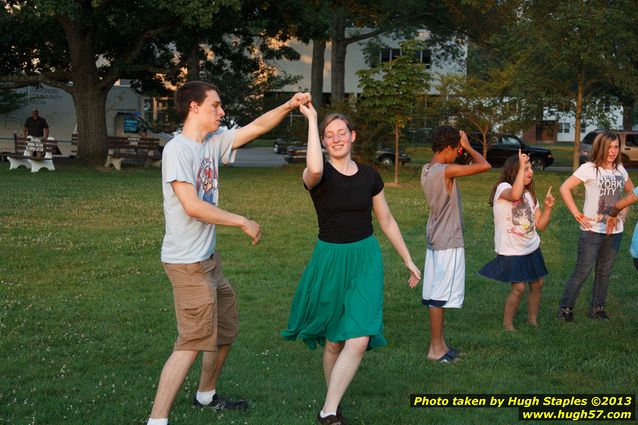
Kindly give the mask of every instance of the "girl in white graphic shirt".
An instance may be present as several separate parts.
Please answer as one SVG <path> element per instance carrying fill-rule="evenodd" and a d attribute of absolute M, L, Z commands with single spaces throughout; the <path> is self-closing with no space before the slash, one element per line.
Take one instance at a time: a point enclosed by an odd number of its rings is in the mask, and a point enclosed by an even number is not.
<path fill-rule="evenodd" d="M 486 277 L 505 282 L 511 283 L 511 291 L 505 302 L 503 321 L 504 328 L 511 331 L 515 330 L 513 323 L 515 315 L 525 290 L 526 283 L 529 283 L 528 306 L 528 323 L 536 327 L 544 276 L 548 274 L 540 247 L 540 239 L 536 229 L 544 230 L 548 226 L 555 200 L 551 193 L 551 185 L 544 200 L 545 208 L 542 212 L 535 194 L 533 180 L 533 172 L 528 156 L 520 151 L 518 156 L 511 156 L 505 163 L 500 177 L 492 191 L 489 202 L 493 208 L 495 227 L 495 250 L 498 256 L 482 268 L 479 273 Z"/>
<path fill-rule="evenodd" d="M 573 310 L 582 285 L 594 268 L 594 278 L 592 298 L 588 315 L 590 319 L 610 319 L 604 308 L 611 271 L 618 251 L 623 230 L 625 211 L 608 235 L 606 231 L 607 221 L 614 204 L 621 199 L 623 190 L 627 193 L 632 193 L 634 186 L 620 160 L 620 142 L 616 133 L 604 132 L 595 137 L 592 148 L 589 161 L 581 165 L 561 186 L 560 193 L 567 208 L 580 225 L 579 239 L 575 270 L 566 283 L 559 309 L 559 319 L 570 322 L 574 320 Z M 585 188 L 585 198 L 583 208 L 581 213 L 572 196 L 572 190 L 582 183 Z"/>

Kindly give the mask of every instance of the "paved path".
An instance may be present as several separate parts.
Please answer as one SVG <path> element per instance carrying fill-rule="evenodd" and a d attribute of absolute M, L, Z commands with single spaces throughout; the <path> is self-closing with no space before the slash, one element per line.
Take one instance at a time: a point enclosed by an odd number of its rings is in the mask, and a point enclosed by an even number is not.
<path fill-rule="evenodd" d="M 271 147 L 244 147 L 237 151 L 235 162 L 231 165 L 234 167 L 281 167 L 286 164 L 284 159 L 284 155 L 274 153 Z"/>

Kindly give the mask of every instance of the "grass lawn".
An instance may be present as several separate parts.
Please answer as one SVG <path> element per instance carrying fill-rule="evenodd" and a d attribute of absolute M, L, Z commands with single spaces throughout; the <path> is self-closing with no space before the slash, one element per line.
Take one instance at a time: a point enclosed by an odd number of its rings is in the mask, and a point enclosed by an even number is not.
<path fill-rule="evenodd" d="M 120 172 L 61 165 L 56 172 L 9 171 L 7 163 L 1 163 L 0 174 L 0 424 L 146 424 L 160 372 L 176 336 L 171 287 L 158 259 L 164 230 L 159 169 L 125 168 Z M 467 277 L 465 307 L 446 314 L 446 339 L 465 354 L 454 364 L 436 364 L 425 359 L 429 335 L 427 315 L 420 302 L 420 287 L 411 291 L 407 286 L 408 275 L 384 236 L 377 232 L 386 266 L 385 331 L 389 346 L 367 353 L 342 405 L 349 424 L 520 424 L 516 408 L 409 408 L 410 393 L 467 394 L 524 393 L 529 394 L 636 393 L 638 369 L 638 277 L 628 253 L 629 233 L 624 236 L 606 300 L 611 321 L 590 321 L 586 317 L 591 291 L 591 278 L 586 282 L 576 308 L 576 324 L 566 324 L 555 319 L 562 286 L 574 267 L 578 231 L 576 223 L 559 201 L 549 228 L 540 238 L 550 274 L 546 281 L 538 328 L 527 327 L 524 301 L 519 310 L 516 332 L 506 332 L 501 328 L 502 308 L 509 286 L 481 278 L 476 271 L 493 257 L 493 222 L 487 199 L 499 171 L 461 180 L 465 228 Z M 287 322 L 290 300 L 313 247 L 317 234 L 315 213 L 300 180 L 301 167 L 277 169 L 224 169 L 221 173 L 221 207 L 254 218 L 263 228 L 263 241 L 253 248 L 240 230 L 220 227 L 218 238 L 226 274 L 238 291 L 242 329 L 220 381 L 220 393 L 248 398 L 254 405 L 245 412 L 212 413 L 190 407 L 197 384 L 199 367 L 194 368 L 177 397 L 171 417 L 171 425 L 248 424 L 313 424 L 324 397 L 320 350 L 309 351 L 302 342 L 286 342 L 277 335 Z M 419 167 L 404 167 L 401 176 L 402 186 L 385 188 L 388 201 L 417 264 L 423 265 L 427 211 L 419 183 Z M 544 194 L 550 183 L 556 190 L 569 173 L 542 172 L 535 175 L 538 193 Z M 626 228 L 633 230 L 636 213 L 632 212 Z M 391 181 L 391 171 L 384 171 L 385 181 Z"/>

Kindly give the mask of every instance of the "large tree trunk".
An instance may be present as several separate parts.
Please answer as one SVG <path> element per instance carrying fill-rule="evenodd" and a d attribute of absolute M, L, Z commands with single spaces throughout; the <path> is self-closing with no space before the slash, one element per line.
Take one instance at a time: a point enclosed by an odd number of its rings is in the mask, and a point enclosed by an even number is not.
<path fill-rule="evenodd" d="M 201 72 L 200 57 L 200 47 L 198 42 L 191 47 L 190 51 L 186 60 L 187 70 L 187 79 L 190 81 L 199 80 Z"/>
<path fill-rule="evenodd" d="M 400 134 L 399 123 L 399 118 L 397 117 L 395 118 L 394 139 L 395 160 L 394 163 L 394 182 L 397 186 L 399 183 L 399 179 L 398 175 L 399 167 L 399 138 Z"/>
<path fill-rule="evenodd" d="M 581 117 L 583 106 L 583 93 L 584 89 L 583 82 L 582 78 L 579 78 L 577 88 L 576 99 L 575 122 L 575 134 L 574 141 L 573 162 L 572 167 L 574 172 L 579 166 L 580 148 L 580 137 L 581 121 Z"/>
<path fill-rule="evenodd" d="M 311 95 L 314 106 L 318 109 L 324 107 L 323 98 L 323 77 L 325 61 L 325 56 L 326 40 L 313 39 L 312 65 L 311 66 Z"/>
<path fill-rule="evenodd" d="M 485 159 L 487 159 L 487 155 L 489 142 L 488 137 L 489 127 L 485 129 L 481 129 L 482 139 L 482 154 Z"/>
<path fill-rule="evenodd" d="M 534 124 L 535 130 L 535 142 L 537 142 L 542 141 L 543 137 L 543 131 L 542 124 L 544 116 L 544 111 L 543 113 L 544 108 L 543 105 L 538 104 L 536 110 L 536 115 Z"/>
<path fill-rule="evenodd" d="M 85 161 L 95 165 L 104 163 L 107 155 L 107 137 L 106 114 L 106 93 L 101 93 L 95 89 L 81 89 L 73 90 L 73 97 L 75 105 L 79 139 L 78 140 L 78 156 Z"/>
<path fill-rule="evenodd" d="M 331 103 L 339 102 L 345 98 L 345 63 L 347 47 L 347 42 L 345 33 L 346 27 L 346 23 L 345 12 L 343 8 L 337 7 L 334 12 L 333 16 L 331 42 L 332 40 L 331 53 Z"/>
<path fill-rule="evenodd" d="M 94 51 L 94 30 L 67 19 L 62 19 L 62 24 L 66 32 L 73 72 L 73 86 L 68 89 L 74 100 L 79 137 L 78 144 L 78 157 L 91 164 L 96 165 L 105 161 L 107 152 L 107 134 L 105 112 L 106 97 L 114 82 L 114 79 L 106 79 L 98 74 Z"/>

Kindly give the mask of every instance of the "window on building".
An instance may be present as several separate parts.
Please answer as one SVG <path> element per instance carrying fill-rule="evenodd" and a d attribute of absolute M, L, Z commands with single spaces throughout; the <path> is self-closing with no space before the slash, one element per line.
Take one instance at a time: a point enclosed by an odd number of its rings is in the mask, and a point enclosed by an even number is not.
<path fill-rule="evenodd" d="M 401 56 L 401 51 L 400 49 L 388 48 L 384 48 L 386 49 L 382 49 L 381 54 L 381 59 L 380 57 L 381 62 L 388 62 Z"/>
<path fill-rule="evenodd" d="M 565 134 L 570 132 L 570 124 L 566 122 L 558 122 L 557 131 L 559 134 L 561 133 Z"/>
<path fill-rule="evenodd" d="M 581 124 L 580 132 L 583 133 L 585 133 L 586 132 L 587 124 L 586 122 L 582 121 Z"/>
<path fill-rule="evenodd" d="M 431 51 L 426 49 L 419 51 L 420 55 L 420 62 L 426 66 L 426 69 L 430 69 L 431 65 Z"/>
<path fill-rule="evenodd" d="M 388 62 L 401 56 L 402 54 L 401 49 L 393 48 L 386 48 L 381 50 L 380 57 L 380 62 Z M 430 69 L 431 65 L 431 51 L 427 49 L 423 49 L 416 52 L 416 60 L 426 66 L 426 69 Z"/>

